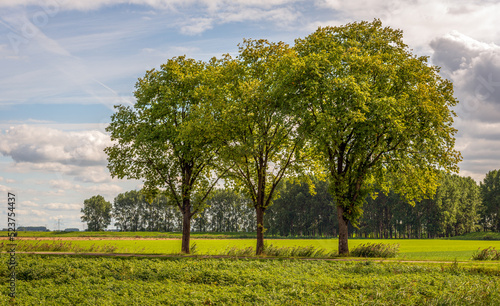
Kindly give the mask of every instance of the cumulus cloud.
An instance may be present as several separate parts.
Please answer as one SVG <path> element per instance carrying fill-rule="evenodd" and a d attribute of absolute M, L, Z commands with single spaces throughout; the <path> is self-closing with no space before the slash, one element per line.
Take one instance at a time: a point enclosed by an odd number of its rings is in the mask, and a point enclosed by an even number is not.
<path fill-rule="evenodd" d="M 78 210 L 82 208 L 82 204 L 74 204 L 56 203 L 47 203 L 49 204 L 44 204 L 43 207 L 47 209 L 58 210 Z"/>
<path fill-rule="evenodd" d="M 40 30 L 38 24 L 45 25 L 48 19 L 57 15 L 60 11 L 69 10 L 88 11 L 121 4 L 130 4 L 149 7 L 158 10 L 177 12 L 188 10 L 186 21 L 179 24 L 181 33 L 189 35 L 199 34 L 210 29 L 216 24 L 222 24 L 230 22 L 240 22 L 248 20 L 268 20 L 279 24 L 296 20 L 299 15 L 297 9 L 283 6 L 300 2 L 304 3 L 304 0 L 253 0 L 249 1 L 241 0 L 123 0 L 74 0 L 70 1 L 66 0 L 7 0 L 0 2 L 0 7 L 11 8 L 18 8 L 28 6 L 40 8 L 30 20 L 27 15 L 22 18 L 10 18 L 16 21 L 12 27 L 19 33 L 28 29 L 33 32 L 32 36 L 40 40 L 43 47 L 52 52 L 69 55 L 57 42 L 43 35 Z M 19 39 L 25 39 L 25 35 L 19 35 Z"/>
<path fill-rule="evenodd" d="M 88 194 L 97 194 L 106 195 L 114 197 L 117 194 L 123 191 L 122 187 L 118 185 L 109 183 L 99 184 L 93 184 L 89 185 L 85 184 L 79 184 L 66 180 L 50 180 L 48 185 L 52 188 L 60 190 L 65 190 L 73 192 L 78 192 Z"/>
<path fill-rule="evenodd" d="M 44 10 L 56 13 L 60 10 L 93 10 L 105 7 L 122 4 L 131 4 L 149 6 L 158 9 L 167 9 L 174 10 L 181 6 L 201 5 L 205 6 L 212 11 L 231 4 L 246 5 L 269 7 L 276 5 L 281 5 L 293 2 L 297 2 L 297 0 L 70 0 L 4 0 L 0 2 L 0 7 L 30 6 L 30 5 L 39 7 Z"/>
<path fill-rule="evenodd" d="M 430 44 L 434 52 L 432 58 L 432 62 L 442 67 L 443 74 L 448 77 L 454 82 L 457 94 L 462 102 L 461 109 L 461 114 L 471 119 L 480 120 L 484 122 L 497 122 L 500 114 L 500 46 L 493 43 L 487 44 L 473 39 L 456 31 L 435 39 Z"/>
<path fill-rule="evenodd" d="M 70 132 L 36 126 L 22 125 L 13 127 L 2 133 L 0 140 L 0 153 L 5 156 L 10 156 L 15 162 L 44 163 L 52 163 L 65 165 L 86 166 L 104 165 L 106 162 L 106 156 L 102 149 L 111 144 L 110 137 L 100 131 L 90 131 Z"/>
<path fill-rule="evenodd" d="M 457 31 L 454 31 L 434 39 L 430 44 L 433 50 L 432 62 L 442 68 L 441 73 L 446 77 L 453 81 L 456 96 L 460 102 L 456 109 L 458 116 L 454 125 L 458 129 L 457 140 L 457 147 L 462 153 L 464 160 L 460 165 L 462 174 L 466 173 L 477 180 L 482 180 L 488 171 L 500 168 L 498 161 L 498 154 L 500 147 L 500 47 L 493 43 L 486 43 L 476 40 Z"/>
<path fill-rule="evenodd" d="M 20 173 L 27 173 L 31 171 L 37 171 L 69 175 L 82 182 L 102 183 L 110 180 L 109 173 L 106 168 L 107 158 L 103 149 L 111 144 L 109 136 L 101 132 L 93 130 L 87 131 L 64 131 L 46 127 L 26 125 L 20 125 L 9 128 L 0 134 L 0 154 L 11 157 L 15 161 L 10 170 Z"/>
<path fill-rule="evenodd" d="M 453 30 L 457 30 L 482 41 L 491 41 L 498 38 L 498 18 L 494 12 L 500 11 L 500 3 L 496 1 L 470 1 L 438 0 L 400 1 L 396 0 L 378 1 L 354 0 L 349 1 L 331 0 L 316 0 L 315 2 L 318 7 L 336 11 L 335 19 L 320 22 L 314 21 L 309 29 L 314 30 L 319 25 L 337 25 L 358 20 L 366 20 L 370 21 L 374 18 L 380 18 L 385 25 L 404 30 L 404 41 L 420 53 L 428 54 L 431 50 L 428 44 L 433 38 L 443 35 Z"/>

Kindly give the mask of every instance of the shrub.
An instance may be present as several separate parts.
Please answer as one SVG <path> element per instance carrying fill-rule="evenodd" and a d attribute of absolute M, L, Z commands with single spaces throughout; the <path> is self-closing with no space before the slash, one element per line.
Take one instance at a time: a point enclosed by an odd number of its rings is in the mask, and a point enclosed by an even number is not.
<path fill-rule="evenodd" d="M 381 243 L 377 244 L 372 244 L 368 243 L 366 244 L 362 244 L 354 248 L 350 253 L 351 256 L 358 257 L 380 257 L 384 258 L 395 257 L 399 251 L 399 244 L 385 244 Z"/>
<path fill-rule="evenodd" d="M 278 257 L 299 257 L 322 258 L 329 258 L 338 256 L 336 251 L 328 252 L 321 248 L 317 248 L 313 246 L 306 246 L 284 247 L 280 247 L 265 243 L 263 251 L 263 255 L 267 256 Z M 226 248 L 222 255 L 231 256 L 251 256 L 255 255 L 255 249 L 251 247 L 240 249 L 236 247 Z"/>
<path fill-rule="evenodd" d="M 491 246 L 487 248 L 482 250 L 478 249 L 472 256 L 472 260 L 500 260 L 500 251 L 497 251 L 495 248 Z"/>

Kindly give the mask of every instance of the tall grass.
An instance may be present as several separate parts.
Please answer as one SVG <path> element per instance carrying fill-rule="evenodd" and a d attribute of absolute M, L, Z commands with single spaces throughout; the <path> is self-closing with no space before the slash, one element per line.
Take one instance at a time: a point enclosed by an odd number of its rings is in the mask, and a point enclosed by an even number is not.
<path fill-rule="evenodd" d="M 351 256 L 360 257 L 376 257 L 387 258 L 394 257 L 398 254 L 399 250 L 399 244 L 382 244 L 384 243 L 372 244 L 368 243 L 359 245 L 353 249 L 350 253 Z"/>
<path fill-rule="evenodd" d="M 81 253 L 85 252 L 106 253 L 113 253 L 116 251 L 117 247 L 113 245 L 98 245 L 94 244 L 90 246 L 85 247 L 75 244 L 70 241 L 45 242 L 39 241 L 34 241 L 27 242 L 25 241 L 17 242 L 16 251 L 21 252 L 68 252 Z M 7 252 L 11 250 L 11 242 L 0 242 L 0 252 Z"/>
<path fill-rule="evenodd" d="M 484 250 L 478 249 L 472 256 L 472 260 L 500 260 L 500 251 L 496 250 L 495 248 L 490 246 L 490 247 L 483 249 Z"/>

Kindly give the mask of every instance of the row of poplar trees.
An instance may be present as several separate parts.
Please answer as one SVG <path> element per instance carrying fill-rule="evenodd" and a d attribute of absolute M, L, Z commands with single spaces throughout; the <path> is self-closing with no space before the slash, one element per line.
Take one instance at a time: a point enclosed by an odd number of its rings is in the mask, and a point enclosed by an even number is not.
<path fill-rule="evenodd" d="M 500 231 L 500 172 L 496 170 L 488 173 L 484 181 L 479 186 L 472 178 L 442 173 L 435 196 L 418 202 L 413 206 L 403 198 L 391 192 L 386 195 L 381 191 L 375 199 L 368 195 L 363 208 L 364 212 L 356 227 L 350 226 L 350 236 L 369 238 L 431 238 L 455 236 L 477 231 Z M 280 195 L 266 212 L 263 223 L 269 235 L 285 237 L 333 237 L 337 235 L 338 226 L 336 209 L 326 181 L 312 179 L 315 188 L 312 193 L 310 184 L 285 181 L 279 188 Z M 172 206 L 164 196 L 159 196 L 150 203 L 139 191 L 130 191 L 119 195 L 114 200 L 112 215 L 118 228 L 123 231 L 179 231 L 182 227 L 182 214 Z M 217 189 L 212 194 L 204 210 L 195 217 L 191 230 L 202 232 L 255 232 L 255 211 L 252 207 L 252 202 L 244 195 L 228 189 Z"/>
<path fill-rule="evenodd" d="M 415 56 L 403 41 L 402 31 L 382 26 L 380 20 L 357 22 L 342 26 L 321 28 L 304 38 L 296 39 L 294 45 L 264 40 L 243 40 L 236 57 L 227 55 L 204 62 L 181 56 L 170 59 L 158 69 L 149 70 L 137 83 L 135 91 L 136 103 L 132 106 L 118 105 L 107 129 L 115 143 L 106 149 L 109 170 L 113 177 L 144 180 L 144 191 L 152 198 L 163 193 L 182 213 L 182 251 L 188 254 L 192 218 L 201 212 L 215 186 L 223 182 L 250 198 L 255 211 L 257 239 L 256 253 L 261 254 L 264 247 L 264 215 L 277 197 L 277 187 L 285 178 L 309 182 L 311 174 L 326 177 L 329 183 L 328 191 L 336 205 L 340 254 L 348 254 L 348 226 L 359 222 L 366 196 L 373 193 L 376 182 L 383 191 L 392 190 L 412 203 L 435 193 L 440 171 L 457 171 L 461 155 L 454 148 L 456 131 L 452 126 L 455 113 L 450 109 L 459 102 L 453 97 L 453 84 L 439 76 L 437 67 L 429 65 L 427 57 Z"/>

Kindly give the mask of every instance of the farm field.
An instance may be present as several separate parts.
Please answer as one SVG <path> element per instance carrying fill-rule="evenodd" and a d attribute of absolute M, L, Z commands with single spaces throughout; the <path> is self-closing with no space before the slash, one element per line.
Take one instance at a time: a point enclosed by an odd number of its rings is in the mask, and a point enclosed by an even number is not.
<path fill-rule="evenodd" d="M 413 260 L 446 261 L 468 261 L 476 250 L 491 247 L 500 249 L 500 241 L 474 240 L 415 239 L 349 239 L 349 245 L 351 249 L 361 244 L 372 243 L 400 244 L 400 252 L 396 259 Z M 181 243 L 180 239 L 124 239 L 102 238 L 90 240 L 76 237 L 63 240 L 56 239 L 42 240 L 18 240 L 18 250 L 22 250 L 23 245 L 41 244 L 54 244 L 69 243 L 82 249 L 94 249 L 98 252 L 105 252 L 110 249 L 115 253 L 160 254 L 176 254 L 180 252 Z M 255 246 L 255 239 L 212 239 L 192 238 L 191 245 L 196 244 L 196 255 L 220 255 L 230 248 L 242 249 Z M 338 239 L 266 239 L 267 244 L 279 247 L 311 246 L 323 249 L 329 252 L 337 250 Z"/>
<path fill-rule="evenodd" d="M 450 264 L 378 262 L 371 261 L 353 262 L 306 261 L 289 259 L 275 260 L 167 258 L 112 258 L 76 256 L 18 255 L 16 305 L 226 305 L 353 305 L 368 304 L 391 305 L 500 305 L 500 271 L 496 264 L 481 263 Z M 8 305 L 7 286 L 1 287 L 0 305 Z M 0 265 L 0 273 L 5 280 L 8 273 L 6 265 Z M 5 263 L 7 255 L 3 253 L 1 260 Z"/>

